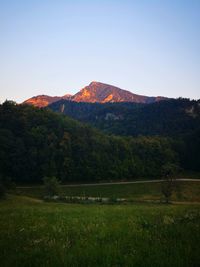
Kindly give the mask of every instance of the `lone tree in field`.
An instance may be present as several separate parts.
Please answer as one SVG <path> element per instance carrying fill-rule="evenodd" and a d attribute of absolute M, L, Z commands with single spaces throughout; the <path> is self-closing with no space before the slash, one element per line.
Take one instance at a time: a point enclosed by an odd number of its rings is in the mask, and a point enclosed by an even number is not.
<path fill-rule="evenodd" d="M 44 183 L 44 187 L 45 193 L 46 195 L 51 196 L 51 197 L 59 194 L 59 184 L 60 184 L 58 180 L 55 176 L 50 176 L 52 177 L 46 177 L 43 179 Z"/>
<path fill-rule="evenodd" d="M 170 201 L 170 197 L 171 199 L 172 194 L 176 187 L 176 178 L 175 180 L 176 175 L 178 172 L 179 168 L 178 166 L 174 164 L 169 163 L 164 165 L 163 164 L 162 170 L 163 176 L 163 180 L 161 189 L 163 196 L 164 194 L 165 202 L 168 204 Z"/>

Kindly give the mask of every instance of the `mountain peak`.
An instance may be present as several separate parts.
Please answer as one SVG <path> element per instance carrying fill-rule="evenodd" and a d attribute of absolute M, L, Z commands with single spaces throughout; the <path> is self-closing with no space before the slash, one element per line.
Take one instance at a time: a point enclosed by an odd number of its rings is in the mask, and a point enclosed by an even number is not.
<path fill-rule="evenodd" d="M 97 102 L 101 103 L 112 102 L 128 102 L 145 103 L 149 103 L 157 101 L 155 97 L 150 97 L 134 94 L 132 92 L 122 89 L 119 88 L 115 86 L 95 81 L 92 81 L 89 85 L 85 87 L 80 91 L 72 97 L 72 100 L 78 102 L 90 102 L 94 103 Z"/>
<path fill-rule="evenodd" d="M 123 102 L 146 103 L 150 103 L 160 101 L 165 99 L 167 98 L 161 97 L 151 97 L 140 95 L 138 95 L 126 90 L 118 88 L 118 87 L 100 82 L 94 81 L 93 81 L 87 86 L 86 86 L 73 96 L 68 94 L 65 95 L 61 97 L 54 97 L 43 95 L 42 95 L 35 97 L 29 99 L 24 102 L 25 103 L 40 107 L 44 107 L 54 102 L 58 101 L 62 99 L 65 99 L 77 102 L 88 102 L 92 103 L 99 102 L 97 103 L 116 102 Z"/>
<path fill-rule="evenodd" d="M 94 81 L 93 81 L 88 85 L 90 86 L 100 84 L 100 82 Z"/>

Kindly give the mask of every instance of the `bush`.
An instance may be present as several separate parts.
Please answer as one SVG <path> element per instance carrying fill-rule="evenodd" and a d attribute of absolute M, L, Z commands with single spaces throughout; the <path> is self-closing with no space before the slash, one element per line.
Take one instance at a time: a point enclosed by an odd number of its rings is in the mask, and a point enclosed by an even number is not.
<path fill-rule="evenodd" d="M 44 183 L 44 187 L 45 195 L 50 196 L 60 195 L 59 194 L 59 188 L 60 182 L 58 180 L 55 176 L 50 176 L 52 177 L 45 177 L 43 180 Z"/>
<path fill-rule="evenodd" d="M 178 174 L 179 168 L 177 165 L 168 163 L 162 166 L 163 179 L 164 179 L 161 186 L 161 190 L 163 195 L 164 195 L 165 201 L 167 203 L 169 203 L 173 192 L 175 190 L 176 184 L 175 179 L 177 172 Z"/>

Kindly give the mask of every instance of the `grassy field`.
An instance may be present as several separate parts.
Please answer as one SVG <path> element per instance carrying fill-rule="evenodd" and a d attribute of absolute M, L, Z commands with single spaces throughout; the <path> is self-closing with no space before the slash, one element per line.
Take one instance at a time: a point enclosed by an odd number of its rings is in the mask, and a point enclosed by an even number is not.
<path fill-rule="evenodd" d="M 9 196 L 8 199 L 0 202 L 0 258 L 2 267 L 17 266 L 19 267 L 46 266 L 58 267 L 63 266 L 76 266 L 89 267 L 100 266 L 151 267 L 174 267 L 195 267 L 199 266 L 200 258 L 199 250 L 200 244 L 200 210 L 198 205 L 174 205 L 152 204 L 112 205 L 85 205 L 54 203 L 46 203 L 38 199 L 20 196 Z"/>
<path fill-rule="evenodd" d="M 5 267 L 13 266 L 20 267 L 42 266 L 46 267 L 75 266 L 88 267 L 92 266 L 113 267 L 174 267 L 198 267 L 200 260 L 199 248 L 200 244 L 200 182 L 179 182 L 172 198 L 174 204 L 168 205 L 158 203 L 161 198 L 161 182 L 151 183 L 115 185 L 77 186 L 76 187 L 60 186 L 61 195 L 70 196 L 85 196 L 96 197 L 125 198 L 133 201 L 132 204 L 101 205 L 54 203 L 43 202 L 44 187 L 21 188 L 11 191 L 6 200 L 0 201 L 0 266 Z"/>
<path fill-rule="evenodd" d="M 161 193 L 161 185 L 160 181 L 155 183 L 128 184 L 105 185 L 87 186 L 77 186 L 75 187 L 61 186 L 60 189 L 61 194 L 67 196 L 78 196 L 99 197 L 120 198 L 124 198 L 135 201 L 155 200 L 159 201 L 163 197 Z M 200 182 L 193 182 L 195 181 L 186 182 L 180 181 L 172 196 L 172 201 L 181 201 L 200 202 Z M 23 195 L 40 198 L 44 197 L 44 188 L 35 186 L 31 188 L 17 188 L 15 193 L 19 195 Z"/>

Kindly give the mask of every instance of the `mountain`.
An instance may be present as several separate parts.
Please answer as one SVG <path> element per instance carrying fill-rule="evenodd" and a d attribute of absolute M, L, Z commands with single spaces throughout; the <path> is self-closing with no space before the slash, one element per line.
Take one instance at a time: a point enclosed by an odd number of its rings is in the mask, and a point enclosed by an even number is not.
<path fill-rule="evenodd" d="M 76 102 L 87 102 L 92 103 L 99 102 L 97 103 L 116 102 L 126 102 L 145 103 L 150 103 L 158 101 L 165 99 L 164 97 L 149 97 L 141 95 L 134 94 L 126 90 L 124 90 L 114 86 L 98 82 L 92 81 L 89 85 L 85 87 L 80 91 L 72 97 L 72 100 Z"/>
<path fill-rule="evenodd" d="M 40 95 L 29 99 L 24 102 L 24 103 L 29 104 L 40 107 L 44 107 L 49 105 L 49 104 L 53 103 L 62 99 L 67 99 L 76 102 L 100 103 L 115 102 L 126 102 L 143 103 L 147 104 L 156 102 L 167 99 L 166 97 L 151 97 L 140 95 L 134 94 L 126 90 L 124 90 L 114 86 L 98 82 L 93 81 L 87 86 L 80 90 L 79 92 L 72 96 L 71 95 L 67 95 L 60 97 L 53 97 L 44 95 Z"/>
<path fill-rule="evenodd" d="M 52 97 L 52 96 L 45 95 L 41 95 L 35 96 L 23 102 L 24 104 L 28 104 L 38 107 L 44 107 L 48 106 L 48 105 L 53 103 L 62 99 L 70 99 L 71 95 L 69 94 L 65 95 L 61 97 L 57 96 Z"/>

